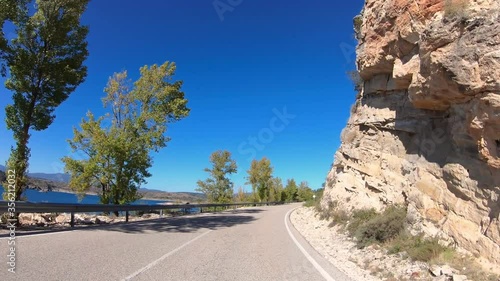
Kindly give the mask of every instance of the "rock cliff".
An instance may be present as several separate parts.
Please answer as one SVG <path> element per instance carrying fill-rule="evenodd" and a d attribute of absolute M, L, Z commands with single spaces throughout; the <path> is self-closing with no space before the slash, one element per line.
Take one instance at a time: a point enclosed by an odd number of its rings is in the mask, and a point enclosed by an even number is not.
<path fill-rule="evenodd" d="M 389 204 L 406 204 L 408 208 L 408 220 L 413 232 L 421 232 L 443 239 L 500 265 L 500 2 L 495 0 L 366 0 L 362 13 L 354 21 L 356 36 L 359 43 L 357 47 L 357 66 L 363 85 L 354 105 L 347 125 L 341 135 L 341 146 L 334 156 L 334 162 L 328 175 L 322 205 L 327 206 L 329 201 L 338 201 L 339 207 L 348 210 L 366 207 L 381 210 Z"/>

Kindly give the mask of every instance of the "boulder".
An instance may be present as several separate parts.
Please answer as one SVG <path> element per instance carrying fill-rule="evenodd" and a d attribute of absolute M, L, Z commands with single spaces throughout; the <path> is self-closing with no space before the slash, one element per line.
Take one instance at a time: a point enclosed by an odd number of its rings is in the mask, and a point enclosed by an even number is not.
<path fill-rule="evenodd" d="M 112 222 L 113 220 L 110 218 L 106 216 L 97 216 L 95 219 L 95 223 L 98 224 L 108 224 Z"/>
<path fill-rule="evenodd" d="M 59 215 L 55 218 L 55 222 L 59 224 L 69 223 L 70 221 L 70 217 L 66 214 L 61 214 Z"/>
<path fill-rule="evenodd" d="M 18 218 L 20 223 L 20 224 L 25 225 L 30 225 L 34 222 L 33 221 L 34 214 L 30 213 L 21 213 Z"/>

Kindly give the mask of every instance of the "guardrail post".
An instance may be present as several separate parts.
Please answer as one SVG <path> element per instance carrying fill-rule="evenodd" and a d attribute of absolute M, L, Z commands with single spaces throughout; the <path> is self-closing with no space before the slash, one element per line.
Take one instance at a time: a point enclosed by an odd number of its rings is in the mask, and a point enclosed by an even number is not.
<path fill-rule="evenodd" d="M 160 212 L 160 218 L 163 217 L 163 209 L 161 209 Z"/>
<path fill-rule="evenodd" d="M 198 208 L 200 209 L 200 213 L 203 213 L 203 207 Z"/>
<path fill-rule="evenodd" d="M 73 227 L 74 227 L 74 212 L 71 212 L 71 217 L 70 226 Z"/>
<path fill-rule="evenodd" d="M 126 222 L 130 221 L 129 220 L 129 212 L 127 209 L 126 214 Z"/>

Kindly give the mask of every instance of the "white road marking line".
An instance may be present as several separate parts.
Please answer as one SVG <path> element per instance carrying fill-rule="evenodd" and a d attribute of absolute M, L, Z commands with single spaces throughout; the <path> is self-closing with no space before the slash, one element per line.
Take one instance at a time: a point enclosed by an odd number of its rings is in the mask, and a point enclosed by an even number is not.
<path fill-rule="evenodd" d="M 336 281 L 329 274 L 329 273 L 324 270 L 314 259 L 302 246 L 296 239 L 292 233 L 290 229 L 288 224 L 288 220 L 287 220 L 291 212 L 295 210 L 297 208 L 294 208 L 287 213 L 284 220 L 286 228 L 288 232 L 288 233 L 296 245 L 309 261 L 324 278 L 328 281 Z"/>
<path fill-rule="evenodd" d="M 177 248 L 162 256 L 156 260 L 150 263 L 144 267 L 138 270 L 132 274 L 121 280 L 123 281 L 127 281 L 132 279 L 142 273 L 150 269 L 168 257 L 172 255 L 180 250 L 185 247 L 199 239 L 212 231 L 213 230 L 208 230 L 210 231 L 205 232 L 191 240 L 185 243 Z"/>
<path fill-rule="evenodd" d="M 74 230 L 61 230 L 63 231 L 58 231 L 46 233 L 35 233 L 37 234 L 22 233 L 16 232 L 16 234 L 15 238 L 17 239 L 24 238 L 22 239 L 27 238 L 39 236 L 43 236 L 59 234 L 66 233 L 70 233 Z M 5 240 L 9 239 L 9 236 L 5 236 L 7 237 L 0 237 L 0 240 Z"/>

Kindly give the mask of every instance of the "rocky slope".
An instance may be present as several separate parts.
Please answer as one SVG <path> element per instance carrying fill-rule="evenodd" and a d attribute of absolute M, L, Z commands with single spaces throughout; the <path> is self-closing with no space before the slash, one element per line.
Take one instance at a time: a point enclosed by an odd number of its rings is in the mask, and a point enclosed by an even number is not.
<path fill-rule="evenodd" d="M 408 204 L 408 220 L 413 232 L 422 232 L 442 239 L 500 265 L 500 1 L 493 0 L 366 0 L 362 14 L 353 21 L 359 44 L 357 48 L 357 68 L 364 83 L 351 113 L 348 123 L 341 136 L 341 146 L 335 155 L 332 168 L 328 175 L 322 206 L 326 207 L 331 201 L 337 201 L 340 207 L 350 211 L 354 208 L 372 207 L 381 210 L 389 204 Z"/>

